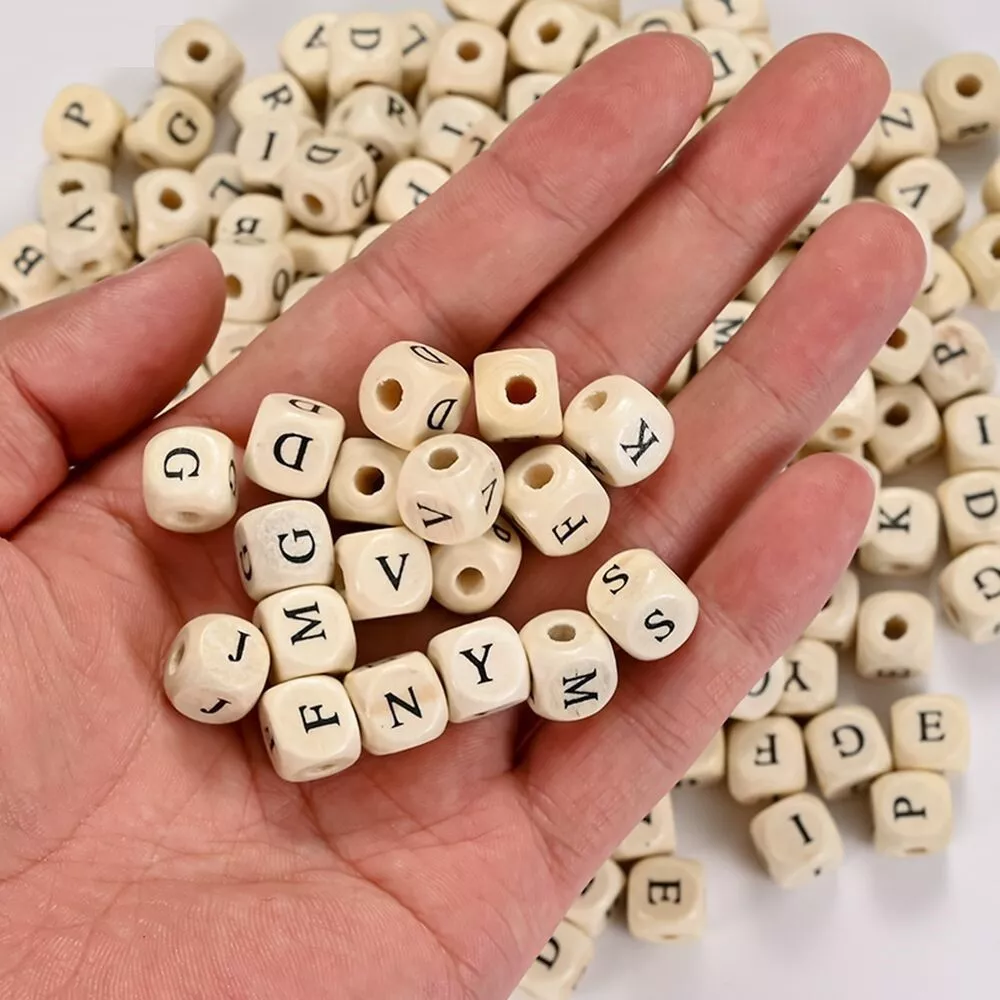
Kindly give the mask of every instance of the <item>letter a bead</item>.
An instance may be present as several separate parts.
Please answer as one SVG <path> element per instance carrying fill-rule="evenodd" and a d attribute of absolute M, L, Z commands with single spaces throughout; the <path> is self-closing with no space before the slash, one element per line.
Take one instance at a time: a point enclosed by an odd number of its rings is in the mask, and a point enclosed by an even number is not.
<path fill-rule="evenodd" d="M 650 550 L 632 549 L 618 554 L 602 566 L 593 577 L 587 591 L 588 612 L 619 646 L 637 659 L 648 661 L 660 659 L 673 653 L 685 643 L 692 633 L 698 618 L 699 605 L 695 596 L 672 570 Z"/>

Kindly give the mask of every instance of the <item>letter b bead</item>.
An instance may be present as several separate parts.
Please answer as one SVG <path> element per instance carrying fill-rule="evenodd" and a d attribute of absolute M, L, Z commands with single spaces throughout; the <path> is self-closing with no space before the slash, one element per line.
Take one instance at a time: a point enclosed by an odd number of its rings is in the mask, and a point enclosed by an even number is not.
<path fill-rule="evenodd" d="M 620 553 L 602 566 L 593 577 L 587 590 L 587 607 L 594 619 L 625 651 L 638 659 L 648 661 L 660 659 L 676 651 L 690 637 L 697 621 L 699 609 L 697 598 L 668 566 L 649 550 L 635 549 Z"/>

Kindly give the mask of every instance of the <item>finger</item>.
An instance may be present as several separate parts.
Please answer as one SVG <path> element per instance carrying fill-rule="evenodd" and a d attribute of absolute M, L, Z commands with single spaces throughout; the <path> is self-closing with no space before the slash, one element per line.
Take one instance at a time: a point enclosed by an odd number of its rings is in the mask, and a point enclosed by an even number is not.
<path fill-rule="evenodd" d="M 0 323 L 0 470 L 0 533 L 8 533 L 63 482 L 70 464 L 84 462 L 155 415 L 178 393 L 204 356 L 219 327 L 222 313 L 222 281 L 215 259 L 204 245 L 180 247 L 124 274 L 72 295 L 15 315 Z"/>
<path fill-rule="evenodd" d="M 840 456 L 823 455 L 797 464 L 780 477 L 753 503 L 692 576 L 689 584 L 700 600 L 700 619 L 691 639 L 673 656 L 659 664 L 621 663 L 619 690 L 611 704 L 597 717 L 571 726 L 548 725 L 539 731 L 519 769 L 525 798 L 548 848 L 553 870 L 560 874 L 568 899 L 641 818 L 678 780 L 753 683 L 792 644 L 827 597 L 850 560 L 871 509 L 873 487 L 862 467 Z"/>

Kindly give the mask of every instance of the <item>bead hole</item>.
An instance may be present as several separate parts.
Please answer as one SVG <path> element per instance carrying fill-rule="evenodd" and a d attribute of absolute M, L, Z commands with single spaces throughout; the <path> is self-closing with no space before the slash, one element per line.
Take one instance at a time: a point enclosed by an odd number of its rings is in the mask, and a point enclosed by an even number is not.
<path fill-rule="evenodd" d="M 211 53 L 210 47 L 205 43 L 198 40 L 190 42 L 187 48 L 187 54 L 189 58 L 196 62 L 203 62 L 208 58 Z"/>
<path fill-rule="evenodd" d="M 159 199 L 160 205 L 171 211 L 177 211 L 183 206 L 183 200 L 180 194 L 175 190 L 171 188 L 166 188 L 161 193 Z"/>
<path fill-rule="evenodd" d="M 61 194 L 66 195 L 83 190 L 83 185 L 80 181 L 74 180 L 66 180 L 61 183 L 58 189 Z"/>
<path fill-rule="evenodd" d="M 458 591 L 465 595 L 473 595 L 482 591 L 485 585 L 485 578 L 483 573 L 477 567 L 466 567 L 460 571 L 456 578 L 455 584 Z"/>
<path fill-rule="evenodd" d="M 307 194 L 303 196 L 302 202 L 305 208 L 311 215 L 316 216 L 322 215 L 324 211 L 324 205 L 321 199 L 312 194 Z"/>
<path fill-rule="evenodd" d="M 554 470 L 548 463 L 538 463 L 529 467 L 524 474 L 523 478 L 526 485 L 533 490 L 540 490 L 551 482 L 554 476 Z"/>
<path fill-rule="evenodd" d="M 996 260 L 1000 260 L 1000 238 L 996 239 L 991 247 L 991 256 Z"/>
<path fill-rule="evenodd" d="M 901 329 L 896 329 L 887 341 L 887 346 L 895 350 L 899 350 L 905 347 L 909 341 L 906 332 Z"/>
<path fill-rule="evenodd" d="M 458 452 L 453 448 L 449 447 L 434 449 L 428 457 L 428 464 L 430 468 L 439 471 L 447 470 L 453 466 L 458 460 Z"/>
<path fill-rule="evenodd" d="M 183 641 L 177 644 L 170 657 L 167 666 L 166 672 L 167 676 L 173 676 L 179 667 L 184 657 L 186 650 L 186 643 Z"/>
<path fill-rule="evenodd" d="M 842 441 L 851 438 L 853 435 L 852 429 L 845 427 L 840 426 L 832 428 L 831 435 L 835 440 Z"/>
<path fill-rule="evenodd" d="M 540 42 L 544 44 L 550 44 L 557 40 L 560 36 L 562 31 L 560 24 L 554 21 L 550 20 L 540 25 L 537 30 L 537 36 Z"/>
<path fill-rule="evenodd" d="M 606 404 L 608 397 L 606 392 L 602 391 L 598 391 L 591 394 L 585 399 L 584 404 L 586 408 L 592 411 L 598 411 Z"/>
<path fill-rule="evenodd" d="M 549 639 L 555 642 L 564 643 L 573 641 L 576 637 L 576 629 L 571 625 L 566 623 L 562 623 L 550 627 L 547 632 Z"/>
<path fill-rule="evenodd" d="M 457 54 L 460 60 L 467 62 L 473 62 L 477 60 L 482 53 L 480 45 L 476 42 L 472 40 L 467 40 L 460 43 L 457 49 Z"/>
<path fill-rule="evenodd" d="M 91 273 L 99 268 L 99 261 L 95 260 L 90 260 L 83 263 L 81 270 L 85 273 Z"/>
<path fill-rule="evenodd" d="M 898 615 L 894 615 L 885 622 L 883 628 L 883 634 L 887 639 L 895 641 L 904 637 L 908 631 L 908 623 L 904 618 Z"/>
<path fill-rule="evenodd" d="M 197 524 L 200 520 L 200 516 L 198 513 L 191 511 L 179 511 L 176 516 L 179 522 L 186 524 Z"/>
<path fill-rule="evenodd" d="M 977 76 L 973 74 L 966 74 L 959 79 L 956 84 L 956 89 L 960 96 L 967 98 L 971 98 L 977 96 L 982 89 L 982 80 Z"/>
<path fill-rule="evenodd" d="M 895 403 L 884 415 L 883 419 L 886 424 L 895 427 L 899 427 L 905 425 L 909 420 L 911 415 L 909 409 L 904 403 Z"/>
<path fill-rule="evenodd" d="M 354 478 L 354 485 L 357 492 L 365 496 L 373 496 L 379 493 L 385 486 L 385 477 L 382 470 L 373 466 L 365 466 L 356 471 Z"/>
<path fill-rule="evenodd" d="M 927 853 L 927 850 L 925 848 L 917 847 L 906 849 L 905 853 L 912 856 L 915 855 L 922 855 Z"/>
<path fill-rule="evenodd" d="M 401 384 L 395 379 L 388 379 L 378 384 L 376 391 L 376 398 L 379 405 L 384 409 L 388 411 L 395 411 L 401 404 L 403 397 L 403 389 Z"/>
<path fill-rule="evenodd" d="M 225 280 L 227 296 L 231 299 L 239 298 L 243 292 L 243 286 L 239 277 L 235 275 L 227 275 Z"/>
<path fill-rule="evenodd" d="M 505 394 L 509 403 L 516 406 L 525 405 L 533 401 L 537 395 L 537 387 L 535 383 L 529 376 L 519 375 L 508 380 L 505 386 Z"/>

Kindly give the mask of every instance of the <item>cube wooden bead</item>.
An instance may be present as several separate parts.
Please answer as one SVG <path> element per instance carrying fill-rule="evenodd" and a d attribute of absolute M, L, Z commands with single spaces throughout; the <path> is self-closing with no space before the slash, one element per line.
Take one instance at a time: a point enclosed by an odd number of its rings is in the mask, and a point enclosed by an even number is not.
<path fill-rule="evenodd" d="M 323 276 L 313 276 L 296 281 L 289 289 L 282 301 L 281 310 L 282 314 L 290 310 L 301 301 L 315 288 L 323 282 Z"/>
<path fill-rule="evenodd" d="M 511 464 L 506 471 L 504 511 L 539 551 L 548 556 L 568 556 L 583 550 L 600 536 L 610 516 L 610 500 L 605 489 L 592 473 L 567 449 L 560 445 L 543 445 L 526 452 Z"/>
<path fill-rule="evenodd" d="M 433 598 L 444 608 L 460 614 L 477 614 L 494 607 L 508 591 L 516 576 L 522 560 L 522 546 L 519 535 L 507 520 L 500 516 L 493 525 L 480 537 L 463 544 L 432 547 L 431 554 L 433 573 Z"/>
<path fill-rule="evenodd" d="M 660 393 L 661 400 L 666 404 L 676 396 L 688 383 L 694 374 L 694 364 L 695 352 L 692 348 L 682 357 Z"/>
<path fill-rule="evenodd" d="M 398 478 L 406 453 L 377 439 L 349 438 L 344 440 L 335 461 L 327 493 L 328 508 L 332 517 L 340 521 L 376 525 L 397 526 L 402 524 L 396 501 Z"/>
<path fill-rule="evenodd" d="M 797 642 L 784 657 L 787 667 L 787 677 L 779 700 L 773 710 L 776 714 L 802 718 L 810 718 L 836 705 L 839 682 L 839 658 L 835 647 L 818 640 L 804 637 Z"/>
<path fill-rule="evenodd" d="M 811 237 L 816 230 L 834 214 L 851 203 L 855 194 L 856 179 L 855 170 L 850 164 L 846 164 L 838 173 L 818 202 L 791 235 L 790 242 L 798 244 L 803 243 Z"/>
<path fill-rule="evenodd" d="M 677 785 L 691 787 L 708 787 L 719 783 L 724 779 L 726 770 L 726 742 L 724 730 L 720 729 L 713 736 L 709 743 L 680 780 Z"/>
<path fill-rule="evenodd" d="M 589 613 L 619 646 L 635 658 L 645 661 L 662 659 L 679 649 L 693 632 L 699 613 L 698 600 L 685 584 L 655 553 L 645 549 L 632 549 L 615 555 L 598 569 L 588 585 L 586 599 Z"/>
<path fill-rule="evenodd" d="M 935 244 L 931 249 L 931 269 L 934 275 L 928 288 L 919 294 L 913 306 L 926 315 L 935 323 L 947 318 L 970 303 L 972 296 L 971 283 L 962 268 L 945 248 Z"/>
<path fill-rule="evenodd" d="M 215 243 L 212 249 L 224 273 L 226 293 L 225 318 L 230 321 L 241 323 L 267 323 L 279 315 L 281 303 L 291 284 L 294 263 L 291 252 L 284 244 L 279 242 L 261 243 L 250 237 L 242 237 L 238 240 Z"/>
<path fill-rule="evenodd" d="M 229 205 L 246 193 L 235 153 L 212 153 L 193 169 L 193 174 L 207 200 L 212 221 L 216 221 Z"/>
<path fill-rule="evenodd" d="M 704 28 L 694 32 L 693 36 L 706 50 L 711 61 L 713 73 L 713 86 L 708 102 L 709 108 L 725 103 L 735 96 L 750 81 L 757 71 L 757 64 L 752 52 L 739 35 L 720 28 Z"/>
<path fill-rule="evenodd" d="M 388 346 L 376 355 L 362 377 L 359 392 L 359 409 L 362 420 L 370 432 L 390 444 L 408 451 L 435 435 L 456 433 L 472 395 L 471 379 L 463 367 L 439 350 L 417 342 L 401 341 Z"/>
<path fill-rule="evenodd" d="M 274 769 L 281 778 L 290 782 L 305 782 L 329 777 L 351 767 L 359 758 L 362 750 L 360 727 L 354 710 L 343 684 L 333 676 L 320 675 L 296 678 L 277 685 L 266 691 L 260 702 L 259 719 L 265 744 Z"/>
<path fill-rule="evenodd" d="M 875 173 L 883 174 L 897 164 L 914 157 L 935 157 L 939 151 L 940 143 L 937 125 L 930 105 L 922 95 L 914 92 L 894 90 L 890 95 L 885 106 L 876 123 L 875 145 L 868 168 Z"/>
<path fill-rule="evenodd" d="M 763 0 L 684 0 L 684 8 L 696 28 L 723 28 L 735 33 L 766 30 L 770 25 L 770 19 Z"/>
<path fill-rule="evenodd" d="M 844 856 L 843 842 L 834 820 L 824 802 L 811 794 L 799 793 L 774 803 L 758 813 L 750 823 L 750 836 L 756 851 L 771 878 L 781 887 L 791 889 L 807 885 L 816 878 L 834 871 L 841 866 Z"/>
<path fill-rule="evenodd" d="M 944 407 L 964 396 L 991 391 L 996 377 L 996 363 L 987 341 L 979 329 L 966 320 L 951 318 L 934 326 L 934 338 L 930 356 L 920 373 L 920 382 L 938 407 Z"/>
<path fill-rule="evenodd" d="M 623 20 L 622 25 L 625 30 L 636 34 L 657 31 L 672 32 L 689 35 L 695 30 L 692 21 L 686 12 L 673 6 L 665 6 L 645 10 L 634 15 L 630 18 Z"/>
<path fill-rule="evenodd" d="M 905 679 L 928 674 L 933 664 L 935 620 L 935 610 L 930 601 L 919 593 L 907 591 L 885 591 L 868 596 L 861 604 L 859 612 L 855 666 L 859 676 L 872 680 L 890 680 Z"/>
<path fill-rule="evenodd" d="M 460 21 L 445 29 L 440 35 L 428 65 L 426 75 L 427 92 L 431 99 L 448 94 L 458 94 L 475 98 L 495 108 L 499 102 L 504 81 L 508 57 L 508 43 L 504 35 L 494 27 L 473 21 Z"/>
<path fill-rule="evenodd" d="M 46 224 L 58 210 L 66 197 L 77 194 L 88 194 L 109 193 L 112 189 L 112 174 L 110 168 L 103 164 L 81 159 L 60 159 L 49 163 L 43 170 L 38 188 L 38 198 L 39 216 Z"/>
<path fill-rule="evenodd" d="M 876 390 L 877 427 L 874 434 L 867 444 L 868 450 L 883 475 L 892 475 L 925 461 L 940 450 L 942 439 L 942 424 L 938 410 L 929 396 L 919 385 L 910 383 L 901 385 L 885 385 Z"/>
<path fill-rule="evenodd" d="M 564 431 L 559 391 L 559 381 L 555 356 L 549 351 L 542 349 L 511 349 L 478 355 L 474 364 L 475 403 L 480 434 L 488 442 L 524 440 L 535 438 L 557 437 Z"/>
<path fill-rule="evenodd" d="M 436 191 L 446 183 L 450 176 L 447 170 L 435 163 L 417 158 L 409 158 L 400 161 L 390 169 L 379 188 L 374 203 L 374 215 L 380 222 L 389 223 L 397 221 L 421 205 Z"/>
<path fill-rule="evenodd" d="M 403 47 L 401 25 L 396 16 L 384 13 L 364 12 L 339 17 L 329 30 L 330 60 L 328 78 L 328 91 L 332 99 L 339 100 L 361 84 L 380 84 L 397 91 L 401 89 L 403 81 L 402 54 Z"/>
<path fill-rule="evenodd" d="M 134 186 L 134 200 L 136 215 L 136 245 L 139 256 L 147 258 L 164 248 L 187 239 L 209 240 L 212 219 L 207 198 L 192 172 L 175 169 L 158 169 L 139 175 Z"/>
<path fill-rule="evenodd" d="M 805 637 L 826 642 L 838 649 L 850 646 L 854 639 L 858 611 L 860 600 L 860 585 L 857 575 L 849 569 L 843 574 L 827 602 L 804 632 Z"/>
<path fill-rule="evenodd" d="M 233 96 L 228 106 L 230 114 L 241 129 L 261 113 L 287 113 L 315 118 L 316 111 L 304 87 L 294 75 L 283 70 L 249 80 L 242 85 Z"/>
<path fill-rule="evenodd" d="M 511 25 L 509 34 L 510 58 L 513 65 L 525 71 L 567 73 L 576 67 L 596 34 L 595 22 L 582 8 L 562 0 L 528 0 L 518 11 Z"/>
<path fill-rule="evenodd" d="M 866 370 L 839 405 L 809 440 L 809 446 L 815 449 L 842 452 L 848 452 L 870 440 L 877 429 L 877 412 L 874 380 L 870 370 Z"/>
<path fill-rule="evenodd" d="M 767 716 L 774 711 L 782 696 L 788 676 L 788 663 L 782 656 L 772 665 L 731 712 L 730 719 L 741 721 L 757 721 Z"/>
<path fill-rule="evenodd" d="M 528 658 L 532 681 L 529 705 L 536 714 L 552 721 L 578 721 L 596 714 L 608 705 L 617 687 L 617 667 L 615 655 L 611 642 L 593 619 L 578 611 L 563 610 L 544 613 L 530 620 L 520 631 L 520 638 Z"/>
<path fill-rule="evenodd" d="M 878 493 L 878 524 L 874 538 L 860 548 L 860 564 L 862 569 L 875 575 L 904 577 L 920 575 L 929 571 L 936 557 L 940 535 L 940 512 L 935 498 L 929 493 L 916 489 L 900 487 L 888 487 Z"/>
<path fill-rule="evenodd" d="M 696 348 L 697 367 L 700 372 L 709 362 L 743 327 L 752 314 L 755 307 L 751 301 L 735 300 L 728 304 L 697 341 Z"/>
<path fill-rule="evenodd" d="M 336 542 L 337 588 L 345 596 L 353 621 L 359 621 L 392 617 L 421 612 L 429 603 L 432 587 L 432 569 L 427 544 L 404 527 L 388 527 L 341 536 Z"/>
<path fill-rule="evenodd" d="M 357 651 L 355 632 L 346 603 L 334 589 L 324 586 L 305 586 L 273 594 L 259 603 L 254 614 L 254 623 L 263 633 L 271 650 L 271 680 L 276 684 L 299 677 L 321 674 L 342 675 L 354 667 Z"/>
<path fill-rule="evenodd" d="M 358 233 L 349 255 L 350 260 L 357 257 L 373 243 L 386 231 L 390 228 L 391 223 L 378 223 L 380 224 L 363 227 Z"/>
<path fill-rule="evenodd" d="M 976 545 L 993 543 L 1000 544 L 1000 470 L 974 470 L 951 477 L 940 484 L 936 490 L 951 554 L 955 556 Z"/>
<path fill-rule="evenodd" d="M 891 708 L 891 727 L 893 755 L 897 768 L 933 771 L 948 774 L 964 773 L 968 769 L 970 753 L 970 726 L 967 706 L 959 697 L 945 694 L 918 694 L 894 702 Z"/>
<path fill-rule="evenodd" d="M 865 170 L 869 167 L 874 156 L 878 135 L 881 130 L 881 120 L 876 120 L 849 160 L 850 164 L 858 171 Z"/>
<path fill-rule="evenodd" d="M 402 47 L 402 92 L 409 97 L 413 97 L 424 82 L 428 66 L 442 28 L 432 13 L 425 10 L 412 10 L 399 15 Z"/>
<path fill-rule="evenodd" d="M 896 329 L 871 363 L 871 370 L 877 380 L 892 385 L 902 385 L 915 379 L 929 358 L 934 336 L 932 324 L 929 318 L 916 308 L 911 308 L 897 325 Z"/>
<path fill-rule="evenodd" d="M 492 617 L 464 624 L 435 636 L 428 646 L 427 655 L 441 678 L 448 701 L 449 718 L 452 723 L 462 723 L 502 711 L 525 702 L 530 695 L 531 680 L 527 657 L 517 632 L 509 623 L 500 618 Z"/>
<path fill-rule="evenodd" d="M 254 625 L 240 618 L 226 614 L 210 614 L 193 619 L 181 629 L 167 653 L 163 673 L 163 683 L 167 697 L 178 712 L 197 722 L 220 725 L 238 721 L 250 713 L 257 704 L 267 680 L 271 657 L 265 637 Z"/>
<path fill-rule="evenodd" d="M 982 201 L 988 213 L 1000 213 L 1000 159 L 996 159 L 985 176 L 982 187 Z"/>
<path fill-rule="evenodd" d="M 15 229 L 0 239 L 0 299 L 5 292 L 19 308 L 25 308 L 46 300 L 60 285 L 63 279 L 48 254 L 48 235 L 44 226 L 34 223 Z"/>
<path fill-rule="evenodd" d="M 591 937 L 571 923 L 562 920 L 519 983 L 519 991 L 533 1000 L 571 1000 L 572 995 L 594 958 L 595 946 Z"/>
<path fill-rule="evenodd" d="M 201 427 L 173 427 L 154 436 L 145 447 L 143 461 L 143 492 L 147 513 L 153 522 L 168 530 L 183 533 L 201 533 L 213 531 L 229 522 L 237 512 L 238 488 L 234 443 L 221 432 Z"/>
<path fill-rule="evenodd" d="M 980 394 L 966 397 L 949 405 L 943 415 L 946 459 L 949 473 L 953 475 L 976 469 L 1000 469 L 1000 398 Z"/>
<path fill-rule="evenodd" d="M 870 794 L 874 825 L 874 841 L 876 851 L 890 856 L 903 857 L 937 853 L 946 849 L 951 839 L 953 807 L 950 786 L 942 775 L 920 770 L 903 770 L 884 775 L 872 784 Z"/>
<path fill-rule="evenodd" d="M 449 168 L 453 173 L 461 169 L 491 146 L 506 128 L 507 123 L 499 117 L 489 119 L 485 118 L 469 127 L 458 141 L 455 153 Z"/>
<path fill-rule="evenodd" d="M 279 54 L 283 67 L 299 81 L 313 102 L 320 107 L 326 99 L 330 58 L 329 42 L 331 29 L 338 16 L 334 13 L 322 12 L 309 15 L 299 21 L 286 32 L 279 45 Z"/>
<path fill-rule="evenodd" d="M 778 47 L 769 33 L 745 32 L 740 35 L 754 57 L 757 68 L 761 69 L 770 62 L 778 52 Z M 851 162 L 851 167 L 857 169 L 855 164 Z"/>
<path fill-rule="evenodd" d="M 505 115 L 508 121 L 513 121 L 531 107 L 559 82 L 566 77 L 564 73 L 524 73 L 509 82 L 505 91 L 504 102 Z"/>
<path fill-rule="evenodd" d="M 67 196 L 49 220 L 47 227 L 49 260 L 60 273 L 82 283 L 90 283 L 125 270 L 131 265 L 134 255 L 124 201 L 114 193 L 81 193 Z"/>
<path fill-rule="evenodd" d="M 1000 545 L 981 545 L 967 551 L 950 562 L 941 573 L 938 579 L 945 615 L 953 626 L 970 641 L 980 644 L 996 641 L 1000 636 Z"/>
<path fill-rule="evenodd" d="M 457 159 L 463 138 L 483 122 L 490 122 L 496 130 L 503 122 L 495 111 L 487 105 L 468 97 L 449 95 L 433 100 L 420 120 L 415 151 L 419 157 L 435 162 L 452 171 L 458 168 Z"/>
<path fill-rule="evenodd" d="M 959 220 L 965 209 L 966 199 L 964 185 L 952 169 L 940 160 L 932 157 L 915 157 L 896 166 L 885 175 L 876 187 L 875 194 L 880 201 L 897 208 L 905 207 L 924 219 L 933 233 Z"/>
<path fill-rule="evenodd" d="M 191 20 L 172 31 L 157 50 L 155 68 L 165 83 L 192 92 L 209 107 L 213 107 L 237 86 L 243 72 L 245 63 L 243 55 L 235 44 L 220 27 L 206 20 Z"/>
<path fill-rule="evenodd" d="M 669 793 L 657 803 L 650 811 L 630 832 L 613 853 L 614 860 L 624 862 L 659 855 L 674 854 L 677 839 L 673 807 Z"/>
<path fill-rule="evenodd" d="M 219 333 L 204 362 L 210 376 L 216 375 L 225 367 L 236 359 L 265 329 L 264 324 L 251 323 L 222 322 Z"/>
<path fill-rule="evenodd" d="M 594 939 L 601 935 L 606 928 L 612 911 L 625 886 L 626 879 L 621 867 L 612 859 L 605 861 L 592 879 L 588 882 L 567 913 L 565 919 Z"/>
<path fill-rule="evenodd" d="M 280 591 L 311 585 L 329 586 L 334 578 L 334 547 L 330 526 L 322 509 L 315 504 L 301 500 L 285 500 L 250 510 L 237 521 L 234 532 L 234 543 L 241 581 L 248 596 L 257 602 Z"/>
<path fill-rule="evenodd" d="M 730 728 L 727 750 L 727 779 L 730 795 L 740 804 L 751 804 L 803 791 L 806 787 L 807 773 L 805 750 L 801 728 L 792 718 L 772 716 L 750 722 L 738 722 Z"/>
<path fill-rule="evenodd" d="M 292 217 L 303 226 L 319 233 L 334 234 L 347 232 L 360 226 L 368 217 L 375 195 L 377 173 L 375 163 L 361 145 L 344 136 L 324 136 L 314 139 L 307 139 L 300 144 L 283 175 L 283 199 Z"/>
<path fill-rule="evenodd" d="M 987 309 L 994 311 L 1000 310 L 1000 213 L 987 216 L 977 224 L 962 234 L 953 246 L 951 253 L 970 279 L 977 303 Z"/>
<path fill-rule="evenodd" d="M 59 92 L 46 113 L 43 128 L 43 142 L 46 151 L 54 157 L 91 161 L 110 166 L 114 158 L 121 135 L 127 119 L 124 109 L 114 98 L 99 88 L 82 83 L 64 88 Z"/>
<path fill-rule="evenodd" d="M 925 265 L 923 276 L 918 287 L 920 292 L 925 292 L 934 285 L 936 278 L 935 266 L 933 259 L 934 236 L 924 218 L 906 206 L 893 209 L 906 217 L 916 230 L 923 244 Z M 856 199 L 856 203 L 865 200 L 863 199 Z"/>
<path fill-rule="evenodd" d="M 875 778 L 893 768 L 891 752 L 884 732 L 877 718 L 869 708 L 862 706 L 843 705 L 832 709 L 813 718 L 805 727 L 804 738 L 810 761 L 823 797 L 828 800 L 842 798 L 850 792 L 862 789 Z"/>
<path fill-rule="evenodd" d="M 357 88 L 332 109 L 327 119 L 327 132 L 347 135 L 363 146 L 376 165 L 379 177 L 383 177 L 398 162 L 412 156 L 416 146 L 419 122 L 416 111 L 399 92 L 376 84 L 370 84 Z"/>
<path fill-rule="evenodd" d="M 191 170 L 208 155 L 215 137 L 215 121 L 211 109 L 193 94 L 176 87 L 165 86 L 159 89 L 148 104 L 124 130 L 123 143 L 126 150 L 141 169 L 148 170 L 158 167 Z"/>
<path fill-rule="evenodd" d="M 674 425 L 670 413 L 652 393 L 639 383 L 623 375 L 610 375 L 589 383 L 568 405 L 564 414 L 563 441 L 604 483 L 615 486 L 631 486 L 643 481 L 657 471 L 666 459 L 673 445 Z"/>
<path fill-rule="evenodd" d="M 978 53 L 963 53 L 949 56 L 936 62 L 924 76 L 923 89 L 933 111 L 942 142 L 952 144 L 977 140 L 1000 129 L 1000 67 L 992 56 Z"/>
<path fill-rule="evenodd" d="M 670 856 L 645 858 L 635 864 L 628 875 L 626 904 L 629 933 L 635 938 L 656 943 L 700 937 L 704 930 L 705 916 L 705 882 L 702 866 L 699 862 Z"/>
<path fill-rule="evenodd" d="M 319 123 L 313 118 L 290 112 L 277 113 L 261 112 L 247 121 L 238 138 L 235 149 L 242 186 L 251 191 L 269 191 L 281 188 L 285 171 L 293 161 L 297 149 L 305 141 L 318 138 L 322 132 Z"/>
<path fill-rule="evenodd" d="M 499 29 L 504 30 L 509 27 L 512 18 L 517 9 L 521 6 L 522 0 L 445 0 L 445 6 L 455 19 L 480 22 Z"/>
<path fill-rule="evenodd" d="M 448 723 L 448 705 L 442 684 L 430 661 L 423 653 L 411 652 L 370 665 L 356 668 L 346 676 L 344 683 L 358 717 L 364 749 L 371 754 L 381 756 L 405 751 L 432 741 L 442 735 Z"/>
<path fill-rule="evenodd" d="M 349 235 L 325 235 L 315 234 L 300 228 L 293 228 L 285 234 L 282 240 L 292 253 L 295 267 L 295 281 L 308 277 L 327 275 L 338 269 L 347 262 L 355 243 L 354 237 Z"/>

